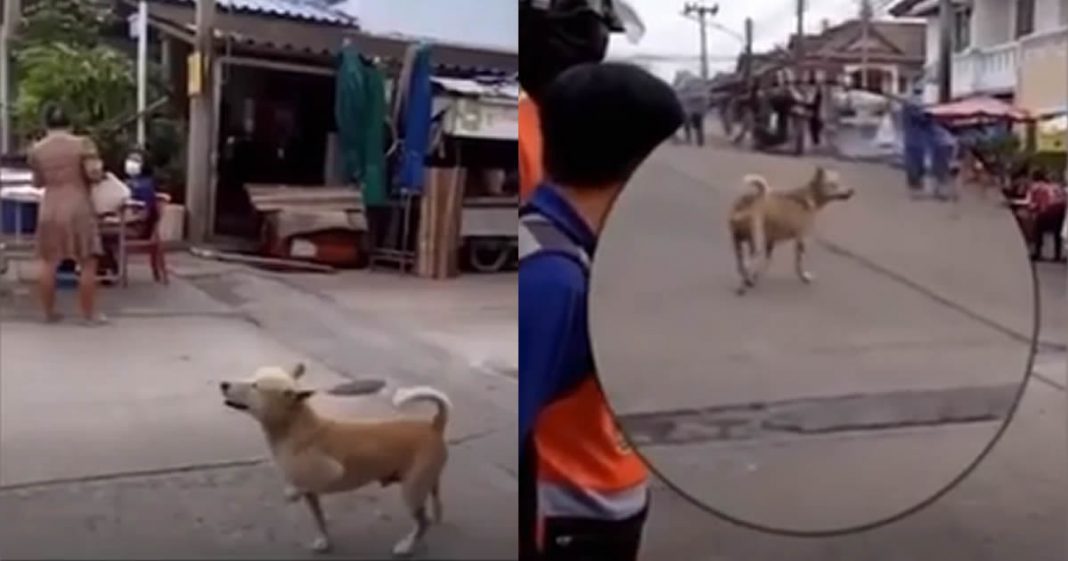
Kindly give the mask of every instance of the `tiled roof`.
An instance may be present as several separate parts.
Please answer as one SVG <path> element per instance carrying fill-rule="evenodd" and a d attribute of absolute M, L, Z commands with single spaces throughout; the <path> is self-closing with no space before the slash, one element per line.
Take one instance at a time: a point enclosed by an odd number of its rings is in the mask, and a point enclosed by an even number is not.
<path fill-rule="evenodd" d="M 217 0 L 218 9 L 224 10 L 321 23 L 358 27 L 357 19 L 339 10 L 330 7 L 325 2 L 313 0 Z M 171 0 L 177 3 L 195 5 L 196 0 Z"/>

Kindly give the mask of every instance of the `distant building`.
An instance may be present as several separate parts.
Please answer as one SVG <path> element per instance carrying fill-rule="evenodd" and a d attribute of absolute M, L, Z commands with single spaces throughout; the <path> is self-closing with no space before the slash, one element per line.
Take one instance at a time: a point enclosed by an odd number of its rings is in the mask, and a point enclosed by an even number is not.
<path fill-rule="evenodd" d="M 764 53 L 755 53 L 749 62 L 743 54 L 738 60 L 735 73 L 743 75 L 747 63 L 752 64 L 752 75 L 755 79 L 786 81 L 833 81 L 867 89 L 871 91 L 895 94 L 907 93 L 915 81 L 923 78 L 926 46 L 925 27 L 922 23 L 890 21 L 872 21 L 866 41 L 860 20 L 850 20 L 834 26 L 825 26 L 819 34 L 802 36 L 804 57 L 800 65 L 795 64 L 794 53 L 798 39 L 796 35 L 791 37 L 787 45 Z M 867 63 L 865 67 L 865 49 L 867 53 Z M 796 76 L 798 67 L 802 76 Z"/>
<path fill-rule="evenodd" d="M 951 72 L 951 91 L 954 99 L 977 95 L 992 95 L 1010 101 L 1036 115 L 1054 115 L 1068 112 L 1068 0 L 953 0 L 951 45 L 953 49 Z M 937 98 L 936 71 L 939 55 L 939 13 L 937 0 L 898 0 L 890 9 L 890 14 L 901 17 L 925 18 L 928 46 L 925 63 L 930 81 L 926 92 L 929 102 Z"/>

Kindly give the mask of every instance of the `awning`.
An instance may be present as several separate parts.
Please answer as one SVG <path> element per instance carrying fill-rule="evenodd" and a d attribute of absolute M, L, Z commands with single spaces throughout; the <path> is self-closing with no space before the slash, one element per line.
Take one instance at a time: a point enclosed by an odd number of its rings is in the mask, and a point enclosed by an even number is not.
<path fill-rule="evenodd" d="M 975 97 L 928 107 L 927 111 L 937 118 L 950 120 L 973 119 L 987 119 L 1017 121 L 1030 121 L 1033 117 L 1026 111 L 995 98 L 994 97 Z"/>

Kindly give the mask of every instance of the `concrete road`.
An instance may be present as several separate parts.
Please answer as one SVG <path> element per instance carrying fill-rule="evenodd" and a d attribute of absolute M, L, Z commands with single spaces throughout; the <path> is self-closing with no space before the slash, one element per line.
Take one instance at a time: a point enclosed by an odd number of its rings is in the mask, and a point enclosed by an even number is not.
<path fill-rule="evenodd" d="M 514 379 L 472 367 L 470 357 L 438 344 L 415 328 L 399 329 L 376 314 L 353 310 L 301 284 L 303 280 L 175 258 L 176 280 L 166 289 L 138 281 L 129 290 L 107 289 L 105 307 L 115 318 L 112 325 L 93 330 L 65 324 L 47 327 L 35 321 L 32 301 L 23 293 L 0 303 L 0 559 L 89 558 L 134 559 L 157 558 L 307 558 L 313 527 L 305 507 L 284 502 L 280 479 L 267 460 L 262 434 L 250 419 L 221 405 L 217 384 L 220 379 L 243 377 L 262 364 L 308 363 L 308 385 L 325 389 L 352 379 L 381 379 L 388 384 L 382 395 L 366 397 L 314 397 L 315 406 L 339 414 L 371 418 L 397 415 L 387 401 L 395 387 L 429 383 L 449 393 L 457 407 L 447 432 L 453 447 L 443 489 L 447 522 L 433 530 L 420 559 L 491 559 L 511 556 L 516 548 Z M 368 559 L 388 557 L 392 544 L 405 533 L 408 522 L 395 488 L 368 488 L 349 496 L 331 497 L 324 502 L 335 539 L 335 551 L 325 558 Z M 452 317 L 458 327 L 480 321 L 459 314 Z M 68 292 L 63 305 L 73 309 Z M 334 291 L 344 293 L 340 279 Z M 411 415 L 430 414 L 417 408 Z"/>
<path fill-rule="evenodd" d="M 907 201 L 898 172 L 882 166 L 764 156 L 726 150 L 671 147 L 655 155 L 619 202 L 598 252 L 592 299 L 592 327 L 600 371 L 618 413 L 641 414 L 639 444 L 663 474 L 713 506 L 752 521 L 807 530 L 864 522 L 895 513 L 931 494 L 969 464 L 994 436 L 1026 370 L 1035 323 L 1032 279 L 1023 244 L 1009 213 L 972 192 L 957 206 Z M 774 185 L 795 186 L 805 181 L 818 163 L 835 168 L 859 196 L 822 215 L 809 263 L 819 277 L 813 286 L 802 285 L 792 274 L 789 251 L 781 251 L 765 284 L 741 299 L 733 293 L 737 280 L 722 218 L 745 173 L 764 173 Z M 1064 366 L 1042 376 L 1028 389 L 1018 425 L 1031 431 L 1012 430 L 983 469 L 994 485 L 1024 485 L 1040 502 L 1016 502 L 1011 494 L 984 505 L 1017 516 L 1037 509 L 1054 518 L 1028 524 L 1015 520 L 1014 531 L 1029 532 L 1044 546 L 1029 545 L 1029 556 L 1000 542 L 962 558 L 995 559 L 999 551 L 1023 559 L 1058 559 L 1065 543 L 1050 540 L 1064 522 Z M 1041 266 L 1042 350 L 1063 350 L 1065 338 L 1064 266 Z M 761 535 L 727 530 L 712 521 L 690 521 L 710 537 L 697 541 L 712 559 L 772 559 L 771 553 L 748 545 Z M 754 423 L 739 408 L 793 407 L 812 398 L 827 398 L 797 417 L 798 426 L 820 426 L 822 430 L 755 434 L 751 427 L 767 427 L 766 418 Z M 798 559 L 860 558 L 849 540 L 821 540 L 796 550 Z M 939 559 L 938 550 L 896 542 L 883 559 Z M 655 525 L 684 518 L 678 497 L 665 495 Z M 649 560 L 682 553 L 654 533 L 647 553 Z M 943 507 L 971 500 L 965 488 L 944 498 Z M 991 522 L 988 516 L 954 522 L 974 531 Z M 1043 457 L 1004 457 L 1004 450 L 1029 448 Z M 856 408 L 841 397 L 861 394 L 871 400 Z M 1024 471 L 1037 475 L 1021 484 L 1012 474 Z M 1061 482 L 1051 497 L 1049 483 Z M 889 531 L 868 536 L 901 536 Z"/>

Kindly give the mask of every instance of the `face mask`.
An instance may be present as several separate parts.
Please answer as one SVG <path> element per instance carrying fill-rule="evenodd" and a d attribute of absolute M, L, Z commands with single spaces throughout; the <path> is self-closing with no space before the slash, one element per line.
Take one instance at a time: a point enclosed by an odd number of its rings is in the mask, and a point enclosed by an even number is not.
<path fill-rule="evenodd" d="M 135 177 L 140 175 L 142 170 L 142 164 L 134 160 L 127 160 L 125 163 L 125 171 L 127 175 L 131 177 Z"/>

